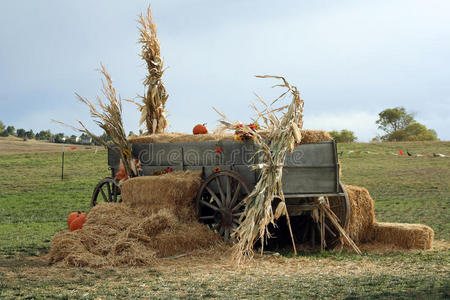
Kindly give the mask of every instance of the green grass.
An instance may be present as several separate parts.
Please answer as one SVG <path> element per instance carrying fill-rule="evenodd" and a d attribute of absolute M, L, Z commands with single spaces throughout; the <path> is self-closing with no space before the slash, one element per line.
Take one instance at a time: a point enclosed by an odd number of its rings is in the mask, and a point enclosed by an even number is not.
<path fill-rule="evenodd" d="M 408 143 L 345 144 L 338 145 L 338 151 L 344 151 L 344 155 L 340 159 L 343 166 L 343 176 L 342 181 L 348 184 L 363 186 L 367 188 L 375 201 L 376 218 L 380 221 L 389 222 L 423 223 L 432 227 L 435 231 L 435 239 L 441 239 L 450 240 L 450 226 L 448 225 L 450 218 L 449 206 L 450 202 L 450 158 L 395 156 L 389 153 L 396 152 L 401 148 L 406 155 L 406 150 L 413 154 L 425 154 L 442 153 L 450 156 L 450 142 L 427 142 L 423 143 L 412 142 Z M 349 153 L 348 150 L 361 151 L 361 154 Z M 365 153 L 369 152 L 384 153 L 379 155 Z"/>
<path fill-rule="evenodd" d="M 384 254 L 365 254 L 361 257 L 351 253 L 303 253 L 298 257 L 283 257 L 266 272 L 262 267 L 230 270 L 219 266 L 207 265 L 204 271 L 198 270 L 198 265 L 185 267 L 176 265 L 163 268 L 121 268 L 94 270 L 83 268 L 69 268 L 61 266 L 47 266 L 37 258 L 32 258 L 47 252 L 54 233 L 67 227 L 66 219 L 69 212 L 77 210 L 88 211 L 90 198 L 94 187 L 100 179 L 110 175 L 106 160 L 106 151 L 66 152 L 65 161 L 65 179 L 61 181 L 61 153 L 48 153 L 0 155 L 0 165 L 3 175 L 0 186 L 0 298 L 42 298 L 77 299 L 140 297 L 169 298 L 175 297 L 188 298 L 322 298 L 340 299 L 375 298 L 425 299 L 450 297 L 450 255 L 449 250 Z M 432 226 L 439 240 L 450 240 L 449 212 L 450 194 L 450 158 L 401 157 L 388 154 L 400 149 L 414 153 L 430 154 L 439 153 L 450 155 L 450 142 L 421 143 L 340 144 L 337 151 L 345 151 L 340 160 L 343 166 L 343 181 L 347 184 L 366 186 L 375 200 L 377 221 L 422 223 Z M 300 267 L 296 272 L 282 271 L 293 264 L 299 264 L 307 269 L 322 263 L 325 267 L 310 273 Z M 357 272 L 352 270 L 365 265 L 372 266 Z M 273 269 L 279 269 L 282 274 L 272 275 Z M 348 150 L 361 151 L 360 154 L 348 154 Z M 365 151 L 385 153 L 375 155 Z"/>
<path fill-rule="evenodd" d="M 65 152 L 65 161 L 64 180 L 61 180 L 61 153 L 45 153 L 10 155 L 0 155 L 0 167 L 4 175 L 0 183 L 0 234 L 2 238 L 0 242 L 0 253 L 8 255 L 35 255 L 48 250 L 50 240 L 54 233 L 66 228 L 67 215 L 75 210 L 88 211 L 90 204 L 90 198 L 94 187 L 100 179 L 110 175 L 107 165 L 106 151 L 98 151 L 96 155 L 94 151 L 84 151 L 82 152 Z"/>

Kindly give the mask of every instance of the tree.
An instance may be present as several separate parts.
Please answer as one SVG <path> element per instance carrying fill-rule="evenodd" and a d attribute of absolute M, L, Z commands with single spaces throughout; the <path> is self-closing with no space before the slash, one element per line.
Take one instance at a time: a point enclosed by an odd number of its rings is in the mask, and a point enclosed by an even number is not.
<path fill-rule="evenodd" d="M 25 132 L 25 136 L 23 136 L 29 139 L 34 139 L 35 137 L 35 135 L 32 129 L 28 130 L 30 131 Z"/>
<path fill-rule="evenodd" d="M 13 135 L 11 136 L 15 135 L 15 127 L 13 126 L 8 126 L 6 129 L 6 130 L 8 134 L 9 135 Z"/>
<path fill-rule="evenodd" d="M 42 130 L 38 133 L 37 133 L 35 138 L 38 140 L 50 140 L 52 136 L 50 130 Z"/>
<path fill-rule="evenodd" d="M 4 126 L 3 122 L 0 121 L 0 136 L 8 136 L 8 133 L 5 129 L 5 124 Z"/>
<path fill-rule="evenodd" d="M 341 143 L 351 143 L 356 141 L 358 139 L 357 138 L 354 133 L 355 132 L 348 130 L 344 129 L 339 132 L 335 130 L 334 131 L 330 131 L 329 133 L 333 138 L 336 142 Z"/>
<path fill-rule="evenodd" d="M 435 131 L 431 129 L 427 129 L 425 125 L 417 122 L 414 118 L 412 114 L 406 112 L 405 108 L 401 107 L 395 107 L 397 108 L 387 109 L 379 113 L 379 118 L 375 123 L 379 125 L 378 128 L 383 130 L 386 134 L 380 137 L 381 141 L 414 141 L 437 140 L 437 135 Z"/>
<path fill-rule="evenodd" d="M 21 129 L 17 129 L 16 133 L 17 137 L 25 137 L 25 135 L 26 131 L 24 129 L 20 128 Z"/>
<path fill-rule="evenodd" d="M 53 139 L 55 143 L 64 143 L 65 139 L 64 141 L 64 133 L 58 133 L 54 135 L 53 134 L 52 139 Z"/>
<path fill-rule="evenodd" d="M 379 113 L 379 118 L 375 123 L 378 124 L 378 128 L 386 132 L 387 135 L 391 134 L 396 131 L 403 129 L 409 125 L 414 122 L 413 115 L 407 113 L 404 107 L 395 107 L 395 108 L 383 110 L 383 111 Z"/>

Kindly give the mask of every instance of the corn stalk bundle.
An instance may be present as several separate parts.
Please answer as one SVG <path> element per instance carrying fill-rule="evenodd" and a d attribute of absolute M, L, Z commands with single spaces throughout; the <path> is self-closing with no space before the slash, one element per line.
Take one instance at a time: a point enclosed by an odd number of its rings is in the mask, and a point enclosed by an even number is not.
<path fill-rule="evenodd" d="M 147 134 L 163 133 L 168 124 L 165 107 L 168 96 L 164 85 L 162 81 L 162 77 L 164 72 L 164 66 L 160 54 L 160 44 L 157 36 L 156 25 L 153 21 L 150 7 L 148 7 L 147 16 L 140 15 L 138 20 L 140 27 L 139 26 L 140 35 L 139 42 L 142 46 L 141 58 L 146 62 L 148 73 L 144 81 L 144 85 L 146 89 L 144 96 L 142 96 L 142 104 L 131 101 L 138 105 L 141 114 L 139 125 L 146 123 Z"/>
<path fill-rule="evenodd" d="M 99 143 L 107 147 L 116 151 L 119 149 L 121 157 L 122 163 L 128 176 L 133 177 L 138 175 L 135 162 L 131 156 L 131 146 L 126 137 L 122 119 L 122 105 L 121 98 L 117 96 L 115 88 L 112 85 L 112 80 L 105 67 L 101 63 L 101 69 L 99 70 L 105 78 L 106 82 L 102 80 L 102 92 L 107 100 L 105 104 L 98 95 L 97 97 L 97 106 L 87 98 L 83 97 L 76 93 L 77 98 L 89 107 L 91 116 L 96 124 L 105 131 L 105 132 L 111 139 L 112 145 L 93 133 L 80 121 L 77 122 L 82 126 L 82 128 L 78 128 L 66 124 L 60 121 L 55 121 L 61 124 L 68 126 L 75 130 L 88 134 Z"/>
<path fill-rule="evenodd" d="M 264 243 L 270 236 L 268 229 L 269 224 L 275 225 L 275 221 L 282 216 L 286 216 L 288 226 L 290 231 L 294 252 L 296 253 L 295 245 L 282 187 L 282 179 L 283 167 L 287 151 L 292 151 L 296 143 L 300 143 L 301 139 L 300 129 L 303 123 L 303 111 L 304 103 L 297 88 L 289 84 L 284 77 L 265 75 L 258 78 L 273 78 L 281 80 L 283 84 L 275 85 L 287 89 L 269 105 L 261 97 L 257 98 L 265 107 L 260 112 L 257 107 L 253 105 L 258 115 L 257 120 L 262 120 L 261 129 L 269 132 L 264 140 L 258 133 L 245 125 L 238 125 L 240 131 L 246 131 L 253 136 L 254 143 L 259 147 L 255 155 L 262 162 L 253 167 L 261 170 L 261 175 L 254 189 L 241 204 L 245 206 L 244 212 L 241 217 L 241 222 L 233 235 L 237 242 L 234 247 L 234 257 L 239 263 L 243 257 L 252 257 L 255 242 L 260 240 L 262 245 L 261 251 L 263 251 Z M 272 106 L 287 95 L 292 97 L 291 104 L 276 108 Z M 231 129 L 236 128 L 236 124 L 228 122 L 223 114 L 221 121 L 225 128 Z M 278 205 L 273 212 L 272 203 L 274 199 L 279 199 Z"/>

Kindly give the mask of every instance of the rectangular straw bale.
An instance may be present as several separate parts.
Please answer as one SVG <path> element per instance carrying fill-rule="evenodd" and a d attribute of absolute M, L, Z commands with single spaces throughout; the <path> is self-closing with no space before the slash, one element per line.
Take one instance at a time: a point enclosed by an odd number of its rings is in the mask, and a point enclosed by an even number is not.
<path fill-rule="evenodd" d="M 180 171 L 157 176 L 143 176 L 130 179 L 124 182 L 121 186 L 122 201 L 127 205 L 133 208 L 137 208 L 144 213 L 154 213 L 162 209 L 167 209 L 171 211 L 182 220 L 191 220 L 195 219 L 195 215 L 193 207 L 193 200 L 196 195 L 201 183 L 201 171 Z"/>
<path fill-rule="evenodd" d="M 212 141 L 227 140 L 234 140 L 234 133 L 215 133 L 195 135 L 183 133 L 169 132 L 171 133 L 164 133 L 140 136 L 134 136 L 128 137 L 128 141 L 132 143 L 169 143 L 192 142 Z M 328 141 L 333 139 L 328 132 L 321 130 L 301 130 L 302 139 L 301 144 L 315 143 L 319 142 Z M 258 133 L 264 138 L 266 132 L 262 131 Z"/>
<path fill-rule="evenodd" d="M 351 210 L 349 220 L 346 230 L 355 243 L 367 242 L 373 239 L 373 225 L 375 221 L 374 202 L 366 188 L 355 186 L 345 185 L 345 188 L 348 195 Z"/>
<path fill-rule="evenodd" d="M 420 224 L 392 223 L 388 223 L 374 222 L 374 232 L 375 242 L 387 244 L 391 244 L 404 249 L 415 249 L 422 250 L 431 249 L 434 237 L 434 233 L 433 229 L 426 225 Z"/>

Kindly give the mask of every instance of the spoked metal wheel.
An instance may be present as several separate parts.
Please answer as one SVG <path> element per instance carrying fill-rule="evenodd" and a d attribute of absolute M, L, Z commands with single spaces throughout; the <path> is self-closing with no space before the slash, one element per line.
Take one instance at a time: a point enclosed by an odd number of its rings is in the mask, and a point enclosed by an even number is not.
<path fill-rule="evenodd" d="M 199 221 L 208 225 L 213 230 L 223 236 L 225 240 L 229 240 L 231 235 L 238 226 L 244 208 L 241 204 L 241 201 L 246 198 L 250 191 L 245 179 L 237 173 L 232 171 L 225 170 L 214 173 L 207 177 L 201 186 L 197 195 L 196 202 L 196 209 Z"/>
<path fill-rule="evenodd" d="M 98 183 L 94 189 L 93 194 L 91 200 L 91 208 L 101 202 L 121 202 L 121 192 L 119 187 L 114 179 L 110 177 L 106 177 Z"/>

